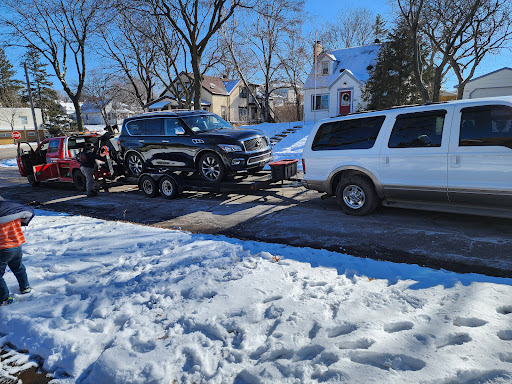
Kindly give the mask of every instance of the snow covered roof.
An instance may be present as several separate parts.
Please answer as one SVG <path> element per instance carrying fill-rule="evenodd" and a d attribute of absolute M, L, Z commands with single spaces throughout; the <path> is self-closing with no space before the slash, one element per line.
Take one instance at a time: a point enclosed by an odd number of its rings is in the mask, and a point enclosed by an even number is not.
<path fill-rule="evenodd" d="M 352 75 L 358 80 L 362 82 L 367 81 L 369 77 L 368 66 L 375 64 L 378 54 L 380 48 L 380 44 L 374 44 L 372 45 L 348 48 L 338 50 L 326 51 L 322 52 L 317 59 L 317 65 L 320 70 L 322 59 L 329 58 L 331 66 L 329 75 L 321 75 L 319 70 L 317 71 L 316 84 L 316 88 L 329 87 L 342 75 L 344 71 Z M 310 72 L 309 76 L 304 85 L 304 89 L 310 89 L 315 87 L 315 71 L 313 67 Z"/>
<path fill-rule="evenodd" d="M 240 81 L 241 80 L 229 80 L 227 81 L 223 81 L 223 83 L 225 87 L 227 93 L 230 94 L 232 91 Z"/>

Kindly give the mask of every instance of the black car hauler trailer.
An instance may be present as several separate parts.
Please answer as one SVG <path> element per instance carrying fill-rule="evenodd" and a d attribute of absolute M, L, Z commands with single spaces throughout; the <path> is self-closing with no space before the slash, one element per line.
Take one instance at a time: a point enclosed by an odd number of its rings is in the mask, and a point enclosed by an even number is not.
<path fill-rule="evenodd" d="M 236 177 L 232 180 L 227 180 L 219 182 L 207 182 L 198 177 L 192 176 L 184 176 L 174 172 L 162 170 L 158 170 L 148 171 L 140 175 L 138 179 L 138 185 L 147 197 L 154 197 L 160 194 L 166 198 L 173 199 L 179 194 L 184 191 L 200 191 L 220 193 L 234 192 L 241 193 L 248 193 L 273 187 L 276 187 L 279 182 L 284 186 L 291 187 L 302 186 L 301 181 L 294 177 L 297 173 L 297 159 L 288 159 L 269 163 L 270 171 L 261 171 L 256 175 L 249 177 Z"/>

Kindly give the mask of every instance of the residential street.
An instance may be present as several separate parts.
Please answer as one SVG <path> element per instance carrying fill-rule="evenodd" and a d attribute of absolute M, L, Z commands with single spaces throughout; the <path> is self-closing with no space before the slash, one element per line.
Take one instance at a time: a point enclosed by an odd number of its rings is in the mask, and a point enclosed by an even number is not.
<path fill-rule="evenodd" d="M 320 194 L 303 188 L 277 188 L 248 195 L 186 192 L 175 200 L 166 200 L 160 196 L 153 199 L 147 198 L 133 185 L 122 185 L 112 188 L 109 193 L 101 192 L 97 198 L 87 198 L 68 184 L 43 183 L 40 187 L 31 188 L 15 167 L 0 168 L 0 194 L 5 198 L 24 203 L 32 203 L 43 209 L 80 214 L 111 220 L 122 220 L 166 228 L 179 228 L 193 233 L 220 234 L 232 237 L 343 252 L 361 257 L 427 266 L 465 273 L 469 272 L 508 277 L 512 277 L 512 220 L 505 219 L 388 208 L 380 208 L 374 214 L 364 217 L 345 216 L 338 208 L 334 199 L 320 200 Z"/>

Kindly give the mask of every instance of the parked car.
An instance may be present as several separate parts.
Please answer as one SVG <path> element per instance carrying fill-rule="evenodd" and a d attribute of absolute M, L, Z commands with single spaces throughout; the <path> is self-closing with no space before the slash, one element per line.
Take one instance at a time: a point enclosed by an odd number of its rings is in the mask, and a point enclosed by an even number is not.
<path fill-rule="evenodd" d="M 257 172 L 273 159 L 272 150 L 269 139 L 259 130 L 239 128 L 235 128 L 215 114 L 199 110 L 197 111 L 168 111 L 142 114 L 124 120 L 121 133 L 118 140 L 122 150 L 122 155 L 128 169 L 133 176 L 138 176 L 148 169 L 161 169 L 191 172 L 198 172 L 207 182 L 219 182 L 229 173 L 242 171 Z"/>
<path fill-rule="evenodd" d="M 370 214 L 381 202 L 386 205 L 459 212 L 505 215 L 512 211 L 512 97 L 464 100 L 357 114 L 323 120 L 314 127 L 305 145 L 303 154 L 305 186 L 334 196 L 345 213 L 356 215 Z"/>
<path fill-rule="evenodd" d="M 106 155 L 106 160 L 104 166 L 99 168 L 94 175 L 95 179 L 104 181 L 113 180 L 125 173 L 124 166 L 116 161 L 117 157 L 117 143 L 107 134 L 100 137 L 95 135 L 76 135 L 48 138 L 44 140 L 34 150 L 30 143 L 18 143 L 17 156 L 18 166 L 21 176 L 26 177 L 32 186 L 36 186 L 42 181 L 55 180 L 65 182 L 72 182 L 78 190 L 85 191 L 85 177 L 80 170 L 80 164 L 77 158 L 87 143 L 92 143 L 98 152 L 103 151 Z"/>

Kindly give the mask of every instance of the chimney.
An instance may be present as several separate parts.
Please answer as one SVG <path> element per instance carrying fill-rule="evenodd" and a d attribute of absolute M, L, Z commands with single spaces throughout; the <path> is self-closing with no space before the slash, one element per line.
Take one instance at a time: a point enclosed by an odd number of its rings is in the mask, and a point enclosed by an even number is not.
<path fill-rule="evenodd" d="M 316 58 L 323 50 L 323 48 L 319 40 L 314 43 L 314 60 L 316 60 Z"/>

